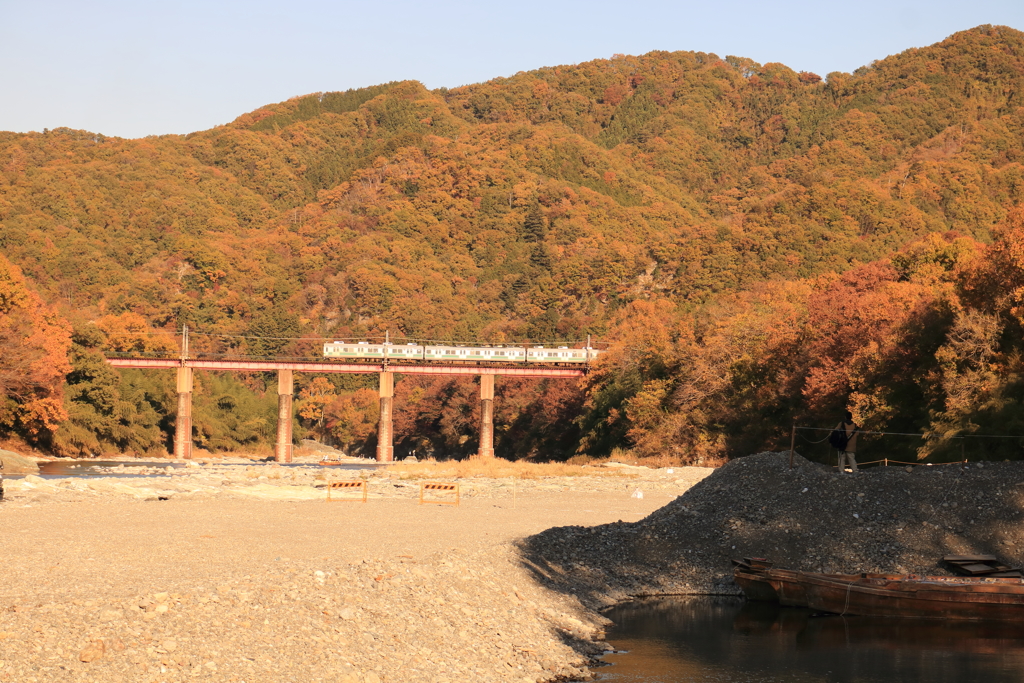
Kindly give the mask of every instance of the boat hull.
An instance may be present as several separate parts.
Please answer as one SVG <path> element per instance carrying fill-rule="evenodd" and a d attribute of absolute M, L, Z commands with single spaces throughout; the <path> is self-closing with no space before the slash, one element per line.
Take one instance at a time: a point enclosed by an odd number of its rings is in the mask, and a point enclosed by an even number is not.
<path fill-rule="evenodd" d="M 805 588 L 806 606 L 812 609 L 839 614 L 869 616 L 980 620 L 1024 620 L 1024 584 L 1018 579 L 970 579 L 950 580 L 945 577 L 908 578 L 895 580 L 883 578 L 860 578 L 845 581 L 805 574 Z"/>
<path fill-rule="evenodd" d="M 776 568 L 768 564 L 762 567 L 752 567 L 747 564 L 738 564 L 733 575 L 749 600 L 776 601 L 785 606 L 805 607 L 818 611 L 846 615 L 967 620 L 1024 621 L 1024 578 L 960 577 L 872 574 L 824 574 Z"/>
<path fill-rule="evenodd" d="M 734 572 L 734 579 L 743 591 L 747 599 L 755 601 L 780 602 L 779 596 L 775 588 L 772 584 L 763 574 L 758 573 L 744 572 L 738 570 Z"/>

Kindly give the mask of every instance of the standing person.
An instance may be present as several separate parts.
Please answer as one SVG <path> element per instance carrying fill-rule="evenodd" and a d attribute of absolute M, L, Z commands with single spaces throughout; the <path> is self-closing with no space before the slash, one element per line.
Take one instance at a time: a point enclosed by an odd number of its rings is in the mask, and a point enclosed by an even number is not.
<path fill-rule="evenodd" d="M 851 468 L 853 473 L 858 473 L 858 468 L 855 457 L 856 453 L 857 437 L 859 426 L 854 423 L 852 413 L 846 410 L 843 420 L 836 426 L 835 431 L 842 431 L 846 437 L 846 445 L 838 449 L 839 459 L 838 473 L 844 475 L 847 463 Z"/>

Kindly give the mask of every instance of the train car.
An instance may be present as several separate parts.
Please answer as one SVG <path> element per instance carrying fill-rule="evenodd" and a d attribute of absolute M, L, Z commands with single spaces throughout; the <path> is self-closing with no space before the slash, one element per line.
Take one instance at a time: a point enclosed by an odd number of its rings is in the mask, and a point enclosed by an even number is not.
<path fill-rule="evenodd" d="M 479 347 L 434 345 L 425 347 L 424 360 L 445 361 L 500 362 L 525 362 L 525 349 L 517 347 Z"/>
<path fill-rule="evenodd" d="M 325 358 L 354 359 L 397 359 L 424 360 L 424 347 L 417 344 L 397 345 L 388 343 L 352 342 L 342 342 L 336 341 L 325 343 L 323 352 Z"/>
<path fill-rule="evenodd" d="M 324 356 L 328 358 L 351 359 L 384 359 L 386 348 L 384 344 L 372 344 L 368 342 L 336 342 L 324 344 Z"/>
<path fill-rule="evenodd" d="M 409 343 L 404 345 L 396 344 L 384 344 L 386 357 L 390 359 L 401 360 L 423 360 L 425 357 L 425 351 L 426 347 L 413 343 Z"/>
<path fill-rule="evenodd" d="M 541 346 L 529 348 L 526 360 L 530 363 L 584 364 L 595 355 L 595 349 L 571 349 L 565 346 L 560 346 L 556 348 L 548 348 Z"/>

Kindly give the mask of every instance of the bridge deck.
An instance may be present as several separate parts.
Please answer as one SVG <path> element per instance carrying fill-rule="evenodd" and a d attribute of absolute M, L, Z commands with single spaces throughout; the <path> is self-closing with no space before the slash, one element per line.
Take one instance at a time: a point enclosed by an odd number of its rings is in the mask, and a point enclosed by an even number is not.
<path fill-rule="evenodd" d="M 189 367 L 196 369 L 251 371 L 291 370 L 301 372 L 336 374 L 345 373 L 379 373 L 385 371 L 385 365 L 377 363 L 342 363 L 318 362 L 226 360 L 188 359 L 183 361 L 179 359 L 107 358 L 107 362 L 115 367 L 151 369 Z M 583 377 L 586 372 L 584 368 L 539 366 L 525 364 L 521 367 L 502 366 L 403 364 L 392 363 L 387 366 L 387 371 L 404 374 L 439 375 L 501 375 L 527 377 L 576 378 Z"/>

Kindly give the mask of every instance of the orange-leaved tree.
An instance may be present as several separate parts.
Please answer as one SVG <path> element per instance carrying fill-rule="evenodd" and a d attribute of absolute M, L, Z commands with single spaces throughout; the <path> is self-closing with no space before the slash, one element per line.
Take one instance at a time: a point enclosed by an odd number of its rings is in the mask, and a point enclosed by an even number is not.
<path fill-rule="evenodd" d="M 368 438 L 375 432 L 379 416 L 379 404 L 377 392 L 364 388 L 335 398 L 325 409 L 327 428 L 346 451 L 358 450 L 360 444 L 364 445 Z"/>
<path fill-rule="evenodd" d="M 64 379 L 69 370 L 70 326 L 34 292 L 30 290 L 20 269 L 0 254 L 0 348 L 4 349 L 0 357 L 0 434 L 19 435 L 33 442 L 46 442 L 67 416 L 63 405 L 62 394 Z"/>

